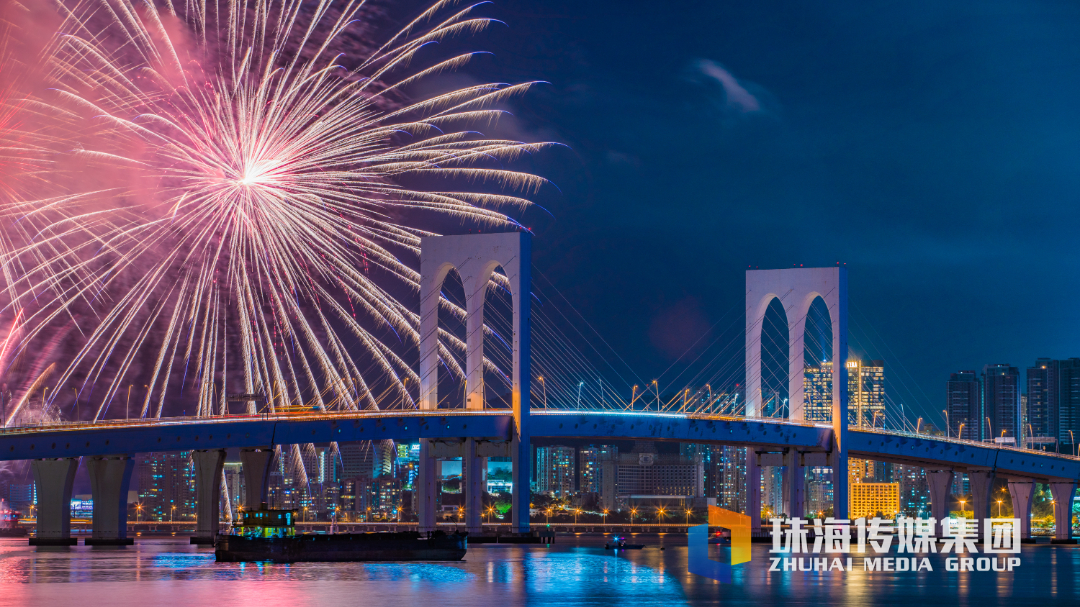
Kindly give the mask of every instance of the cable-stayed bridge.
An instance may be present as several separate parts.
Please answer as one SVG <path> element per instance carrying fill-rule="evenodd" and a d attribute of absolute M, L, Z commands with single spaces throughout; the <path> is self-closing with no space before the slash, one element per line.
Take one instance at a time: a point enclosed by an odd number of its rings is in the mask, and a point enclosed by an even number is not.
<path fill-rule="evenodd" d="M 71 544 L 69 500 L 76 469 L 84 456 L 94 492 L 93 544 L 126 544 L 126 499 L 135 453 L 158 451 L 192 451 L 195 469 L 199 539 L 212 542 L 218 528 L 222 469 L 226 448 L 240 448 L 246 477 L 246 504 L 265 502 L 268 477 L 275 446 L 377 440 L 421 442 L 416 507 L 421 531 L 435 529 L 436 459 L 461 456 L 464 475 L 465 526 L 480 532 L 482 507 L 481 465 L 485 457 L 509 456 L 513 463 L 512 529 L 522 534 L 529 531 L 530 444 L 532 437 L 670 441 L 747 447 L 747 514 L 760 526 L 760 482 L 762 466 L 782 466 L 788 515 L 802 516 L 805 488 L 804 466 L 830 466 L 833 471 L 835 518 L 847 518 L 847 457 L 918 465 L 927 469 L 933 517 L 945 519 L 948 490 L 956 473 L 968 474 L 977 518 L 989 518 L 991 484 L 996 477 L 1007 477 L 1017 515 L 1026 534 L 1034 482 L 1050 484 L 1059 520 L 1068 520 L 1080 470 L 1078 457 L 923 434 L 903 420 L 893 428 L 849 424 L 846 364 L 832 365 L 831 422 L 806 420 L 803 375 L 807 319 L 822 301 L 830 323 L 827 343 L 833 361 L 847 361 L 847 273 L 842 267 L 747 272 L 744 396 L 730 390 L 686 389 L 665 399 L 655 384 L 655 400 L 644 399 L 635 386 L 628 401 L 613 391 L 605 393 L 599 372 L 592 398 L 583 398 L 586 380 L 572 374 L 587 365 L 571 356 L 539 360 L 546 374 L 533 373 L 530 239 L 527 233 L 423 238 L 421 277 L 421 325 L 418 398 L 388 396 L 385 410 L 325 410 L 298 412 L 266 407 L 260 412 L 151 419 L 39 424 L 0 429 L 0 460 L 31 460 L 39 499 L 37 543 Z M 465 333 L 460 406 L 447 409 L 446 394 L 440 395 L 439 369 L 447 367 L 448 352 L 442 346 L 439 314 L 444 297 L 443 283 L 453 270 L 462 278 Z M 782 408 L 766 396 L 762 344 L 768 308 L 779 300 L 788 313 L 788 399 Z M 493 282 L 508 294 L 510 318 L 485 318 L 485 299 Z M 502 369 L 509 397 L 493 403 L 486 389 L 493 366 Z M 489 356 L 485 345 L 494 336 L 502 344 L 501 355 Z M 1059 540 L 1071 538 L 1071 525 L 1057 525 Z"/>

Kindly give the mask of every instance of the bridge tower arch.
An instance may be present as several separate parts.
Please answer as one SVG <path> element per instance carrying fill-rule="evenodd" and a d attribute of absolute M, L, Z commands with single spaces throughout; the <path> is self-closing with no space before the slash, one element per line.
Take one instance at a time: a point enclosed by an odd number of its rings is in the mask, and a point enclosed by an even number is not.
<path fill-rule="evenodd" d="M 421 238 L 420 320 L 420 409 L 435 410 L 438 403 L 438 316 L 440 292 L 446 276 L 452 269 L 457 271 L 464 286 L 466 302 L 466 410 L 484 410 L 484 310 L 488 284 L 496 268 L 502 267 L 509 284 L 512 301 L 513 328 L 512 351 L 512 401 L 514 424 L 509 446 L 512 460 L 512 527 L 515 532 L 528 532 L 529 525 L 530 476 L 531 472 L 529 430 L 530 356 L 531 236 L 528 232 L 502 233 L 428 237 Z M 480 532 L 483 488 L 480 482 L 483 447 L 474 440 L 466 440 L 463 445 L 462 460 L 466 483 L 466 526 L 470 532 Z M 418 511 L 421 531 L 433 530 L 435 525 L 435 455 L 430 441 L 421 441 Z"/>
<path fill-rule="evenodd" d="M 770 270 L 747 270 L 746 275 L 746 292 L 745 409 L 747 417 L 757 417 L 761 415 L 762 324 L 771 300 L 778 299 L 784 307 L 788 325 L 789 344 L 788 419 L 802 421 L 805 417 L 804 404 L 805 332 L 807 315 L 813 302 L 820 297 L 828 308 L 832 334 L 832 407 L 833 445 L 827 445 L 830 451 L 829 462 L 833 470 L 834 514 L 835 518 L 846 518 L 848 514 L 848 489 L 846 448 L 847 418 L 847 273 L 844 267 L 798 268 Z M 791 452 L 788 467 L 793 499 L 802 494 L 802 484 L 796 477 L 802 473 L 798 454 Z M 747 479 L 760 475 L 752 450 L 748 450 Z M 758 512 L 749 512 L 752 517 L 758 517 Z M 757 492 L 756 487 L 747 493 Z"/>

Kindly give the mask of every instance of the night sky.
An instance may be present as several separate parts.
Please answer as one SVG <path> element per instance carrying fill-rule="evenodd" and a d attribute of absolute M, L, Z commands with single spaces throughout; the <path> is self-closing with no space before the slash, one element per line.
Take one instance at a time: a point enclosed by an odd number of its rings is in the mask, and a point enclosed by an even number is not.
<path fill-rule="evenodd" d="M 528 164 L 556 184 L 536 198 L 553 216 L 533 208 L 521 219 L 536 232 L 534 261 L 646 382 L 662 374 L 692 341 L 730 312 L 742 319 L 745 268 L 848 265 L 854 354 L 885 359 L 890 396 L 929 415 L 941 410 L 948 373 L 1003 361 L 1024 368 L 1038 357 L 1080 357 L 1077 341 L 1077 193 L 1080 189 L 1080 6 L 1067 2 L 769 2 L 683 2 L 663 3 L 500 0 L 482 11 L 507 23 L 464 43 L 493 53 L 465 69 L 480 79 L 549 81 L 510 105 L 516 116 L 499 129 L 525 139 L 559 141 L 568 147 L 539 154 Z M 664 376 L 670 378 L 700 352 L 693 352 Z"/>

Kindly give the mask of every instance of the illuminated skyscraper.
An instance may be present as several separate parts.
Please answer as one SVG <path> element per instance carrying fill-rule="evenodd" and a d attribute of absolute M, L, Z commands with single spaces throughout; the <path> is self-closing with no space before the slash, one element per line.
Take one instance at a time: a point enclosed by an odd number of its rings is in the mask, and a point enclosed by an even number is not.
<path fill-rule="evenodd" d="M 981 401 L 983 416 L 989 420 L 989 426 L 979 429 L 984 439 L 991 439 L 1004 442 L 1020 443 L 1017 439 L 1020 420 L 1020 389 L 1018 368 L 1004 364 L 992 364 L 984 367 L 981 379 L 982 388 Z M 986 422 L 980 419 L 977 423 L 982 427 Z"/>
<path fill-rule="evenodd" d="M 856 425 L 882 427 L 885 419 L 885 403 L 884 362 L 880 360 L 865 362 L 850 358 L 847 362 L 848 370 L 848 400 L 849 424 Z M 804 371 L 804 416 L 806 420 L 827 422 L 832 420 L 832 362 L 824 362 L 817 366 L 806 367 Z"/>
<path fill-rule="evenodd" d="M 567 446 L 549 446 L 536 448 L 536 474 L 537 492 L 546 493 L 556 497 L 568 497 L 573 494 L 575 449 Z"/>
<path fill-rule="evenodd" d="M 980 381 L 975 371 L 961 371 L 951 374 L 947 383 L 947 394 L 946 407 L 948 423 L 948 436 L 970 440 L 981 440 L 985 426 L 982 422 L 981 395 Z"/>
<path fill-rule="evenodd" d="M 585 493 L 601 493 L 603 484 L 603 469 L 602 462 L 606 460 L 617 459 L 618 447 L 611 445 L 588 446 L 578 451 L 578 491 Z"/>
<path fill-rule="evenodd" d="M 171 453 L 151 453 L 141 454 L 137 461 L 138 495 L 143 507 L 142 513 L 143 520 L 151 520 L 162 521 L 191 519 L 195 513 L 195 479 L 189 452 L 175 452 Z"/>
<path fill-rule="evenodd" d="M 1061 360 L 1042 358 L 1037 360 L 1034 366 L 1027 369 L 1027 409 L 1024 423 L 1030 424 L 1021 428 L 1026 443 L 1030 434 L 1034 436 L 1036 446 L 1044 445 L 1049 449 L 1057 449 L 1063 452 L 1075 453 L 1074 440 L 1080 436 L 1080 359 L 1076 358 Z"/>

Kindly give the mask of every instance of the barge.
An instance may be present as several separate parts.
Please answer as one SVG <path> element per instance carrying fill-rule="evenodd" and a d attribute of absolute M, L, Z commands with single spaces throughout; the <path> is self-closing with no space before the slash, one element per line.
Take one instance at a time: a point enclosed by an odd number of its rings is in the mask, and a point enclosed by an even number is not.
<path fill-rule="evenodd" d="M 439 531 L 428 534 L 415 532 L 327 534 L 296 534 L 295 529 L 295 511 L 261 509 L 243 512 L 242 522 L 229 533 L 218 535 L 216 543 L 216 561 L 222 562 L 268 561 L 284 563 L 307 562 L 442 561 L 459 561 L 465 556 L 467 549 L 467 534 L 459 533 L 449 534 Z"/>

